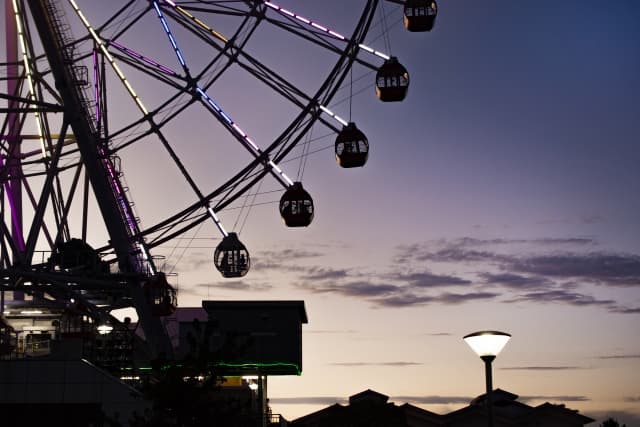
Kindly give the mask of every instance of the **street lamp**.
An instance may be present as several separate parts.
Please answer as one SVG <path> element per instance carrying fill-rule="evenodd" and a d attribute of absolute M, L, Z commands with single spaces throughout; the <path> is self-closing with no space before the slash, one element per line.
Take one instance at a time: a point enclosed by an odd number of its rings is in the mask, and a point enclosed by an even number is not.
<path fill-rule="evenodd" d="M 488 411 L 488 426 L 493 427 L 493 411 L 492 392 L 493 388 L 492 381 L 492 372 L 491 363 L 505 346 L 511 335 L 503 332 L 495 331 L 481 331 L 466 335 L 463 339 L 484 362 L 485 364 L 486 388 L 486 400 Z"/>

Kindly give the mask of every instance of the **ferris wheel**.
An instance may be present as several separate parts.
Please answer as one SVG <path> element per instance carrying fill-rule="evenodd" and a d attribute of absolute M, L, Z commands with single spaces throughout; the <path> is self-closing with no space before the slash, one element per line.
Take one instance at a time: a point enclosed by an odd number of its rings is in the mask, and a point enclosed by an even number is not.
<path fill-rule="evenodd" d="M 222 221 L 224 211 L 246 209 L 262 195 L 263 182 L 275 183 L 281 197 L 277 206 L 286 227 L 305 227 L 311 223 L 316 208 L 293 165 L 308 154 L 311 129 L 317 129 L 333 138 L 337 165 L 346 168 L 363 167 L 369 156 L 369 141 L 350 115 L 343 117 L 331 105 L 344 90 L 355 65 L 371 73 L 372 94 L 384 102 L 402 101 L 408 92 L 409 74 L 396 57 L 367 45 L 369 31 L 380 24 L 381 3 L 397 3 L 392 7 L 401 7 L 405 28 L 412 32 L 432 30 L 437 11 L 435 0 L 361 0 L 358 13 L 339 21 L 339 28 L 305 13 L 270 1 L 156 0 L 88 2 L 77 0 L 14 0 L 6 2 L 8 62 L 2 66 L 7 89 L 1 96 L 3 116 L 0 145 L 2 310 L 9 318 L 12 313 L 45 312 L 57 317 L 72 304 L 82 309 L 98 325 L 101 321 L 115 322 L 108 314 L 116 308 L 135 307 L 147 340 L 156 353 L 172 353 L 160 319 L 174 311 L 177 299 L 154 249 L 207 225 L 218 231 L 221 239 L 213 254 L 212 265 L 226 278 L 243 277 L 251 267 L 250 254 L 235 231 Z"/>

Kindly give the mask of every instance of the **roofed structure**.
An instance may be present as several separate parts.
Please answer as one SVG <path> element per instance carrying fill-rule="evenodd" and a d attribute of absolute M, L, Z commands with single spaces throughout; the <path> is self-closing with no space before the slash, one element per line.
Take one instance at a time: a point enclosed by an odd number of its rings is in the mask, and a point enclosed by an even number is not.
<path fill-rule="evenodd" d="M 347 427 L 373 427 L 377 426 L 394 427 L 483 427 L 487 426 L 486 395 L 481 395 L 472 400 L 468 406 L 446 414 L 437 414 L 410 404 L 397 405 L 388 402 L 389 396 L 370 390 L 366 390 L 349 397 L 349 405 L 335 404 L 292 421 L 290 425 L 296 427 Z M 533 407 L 518 401 L 518 395 L 499 389 L 495 389 L 492 397 L 494 408 L 494 423 L 496 427 L 535 427 L 539 426 L 552 427 L 580 427 L 595 421 L 561 404 L 546 403 Z"/>

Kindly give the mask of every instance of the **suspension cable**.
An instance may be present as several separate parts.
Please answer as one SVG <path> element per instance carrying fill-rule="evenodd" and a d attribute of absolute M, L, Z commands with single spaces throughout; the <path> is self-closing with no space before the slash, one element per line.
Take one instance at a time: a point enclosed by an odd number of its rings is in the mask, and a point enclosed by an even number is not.
<path fill-rule="evenodd" d="M 386 13 L 384 7 L 384 1 L 380 1 L 382 2 L 379 2 L 382 14 L 382 19 L 383 37 L 384 39 L 385 49 L 390 55 L 391 51 L 391 46 L 389 33 L 389 29 L 387 24 Z"/>

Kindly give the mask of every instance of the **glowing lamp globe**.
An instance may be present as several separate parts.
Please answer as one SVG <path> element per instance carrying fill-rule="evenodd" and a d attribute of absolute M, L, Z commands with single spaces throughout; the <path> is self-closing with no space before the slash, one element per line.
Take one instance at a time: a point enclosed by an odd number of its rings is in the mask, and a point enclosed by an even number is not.
<path fill-rule="evenodd" d="M 503 332 L 495 331 L 481 331 L 467 335 L 463 338 L 476 354 L 482 358 L 487 357 L 495 357 L 499 354 L 511 337 L 511 335 Z"/>

